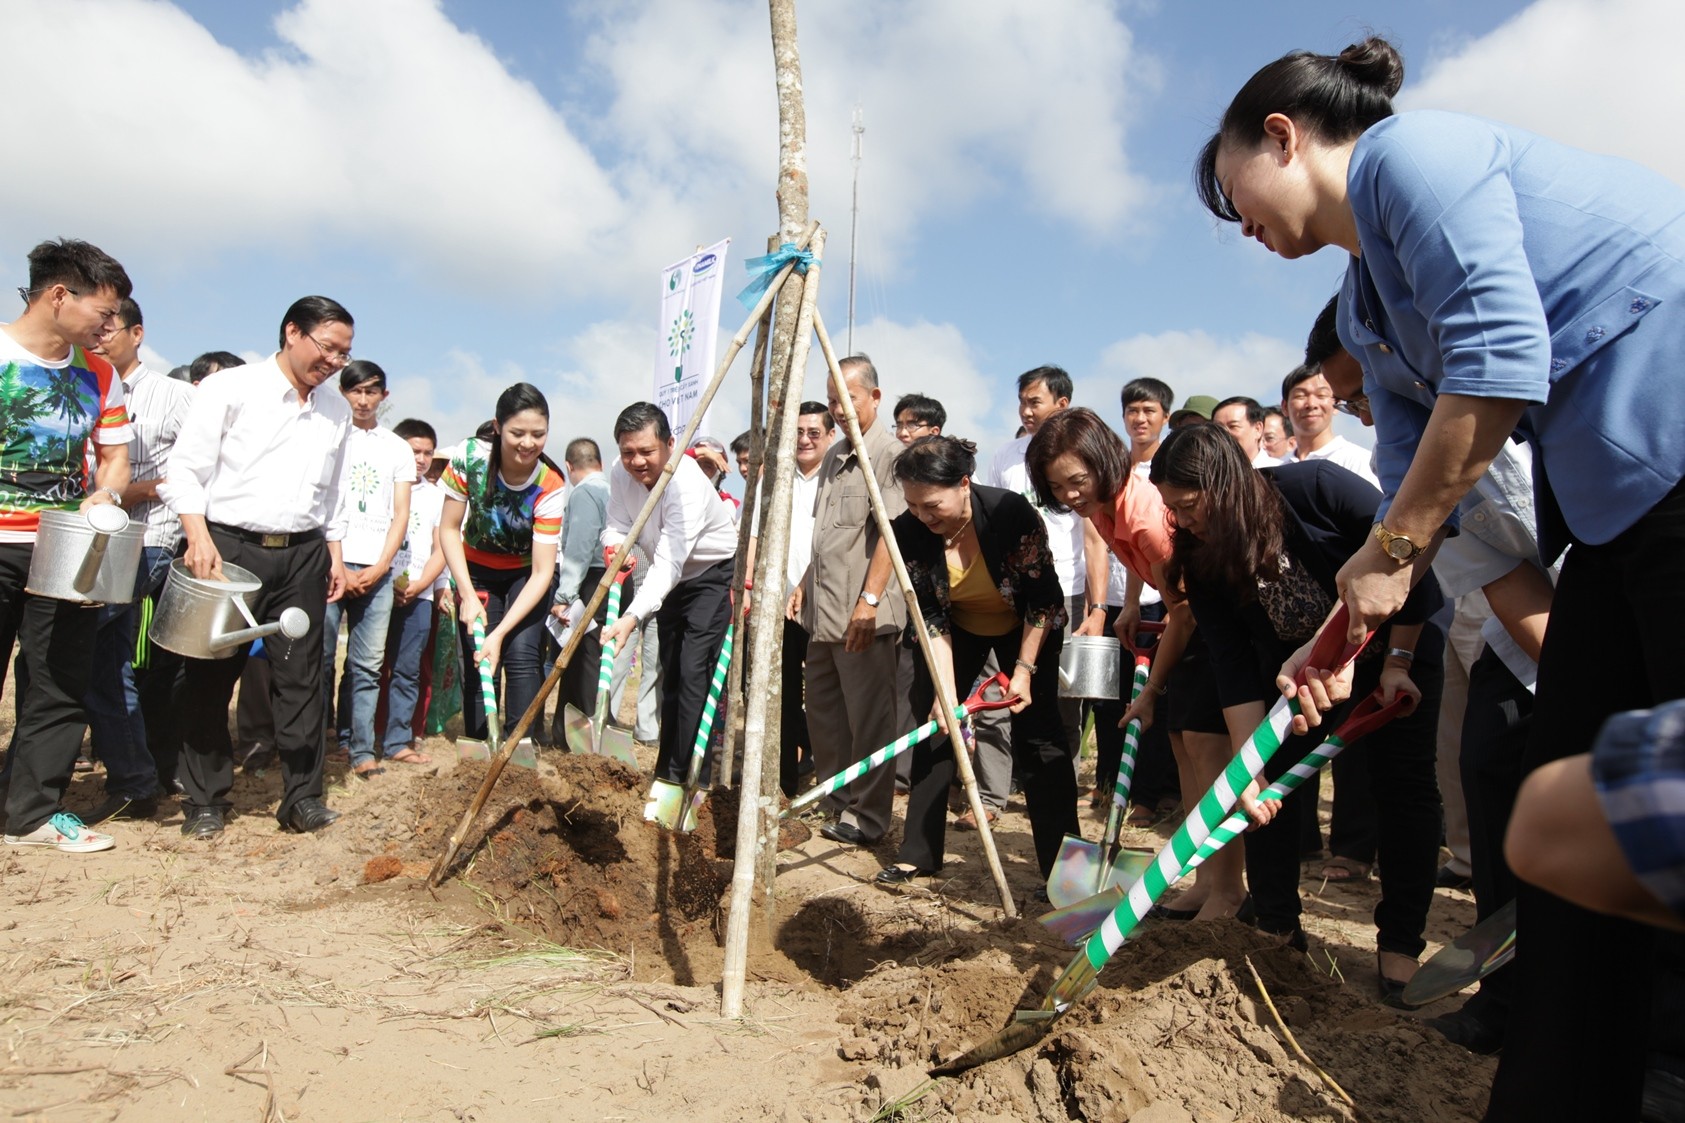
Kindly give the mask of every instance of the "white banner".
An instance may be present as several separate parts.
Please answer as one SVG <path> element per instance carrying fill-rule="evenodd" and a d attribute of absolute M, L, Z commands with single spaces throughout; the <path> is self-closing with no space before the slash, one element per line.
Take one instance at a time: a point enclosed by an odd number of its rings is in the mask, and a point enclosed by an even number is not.
<path fill-rule="evenodd" d="M 654 383 L 654 401 L 667 415 L 675 436 L 688 424 L 708 380 L 713 376 L 716 359 L 716 345 L 725 261 L 729 242 L 728 238 L 667 267 L 661 274 L 661 304 Z"/>

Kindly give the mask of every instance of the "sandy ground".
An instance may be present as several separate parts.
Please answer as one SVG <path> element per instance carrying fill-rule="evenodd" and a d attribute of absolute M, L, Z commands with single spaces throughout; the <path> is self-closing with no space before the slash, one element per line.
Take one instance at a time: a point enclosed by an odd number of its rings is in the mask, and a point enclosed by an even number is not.
<path fill-rule="evenodd" d="M 642 779 L 601 759 L 545 755 L 538 770 L 510 769 L 482 820 L 486 841 L 438 892 L 424 887 L 425 870 L 483 772 L 434 739 L 432 767 L 395 766 L 365 782 L 332 761 L 329 801 L 345 818 L 317 836 L 283 834 L 272 819 L 277 776 L 241 776 L 230 830 L 212 844 L 184 841 L 173 802 L 153 822 L 112 824 L 118 848 L 88 857 L 7 848 L 0 856 L 0 1117 L 50 1120 L 672 1120 L 1109 1119 L 1159 1123 L 1355 1118 L 1283 1044 L 1244 961 L 1249 956 L 1305 1048 L 1374 1120 L 1476 1120 L 1493 1063 L 1461 1052 L 1378 1001 L 1373 984 L 1373 884 L 1304 887 L 1311 954 L 1284 952 L 1241 925 L 1149 925 L 1119 956 L 1100 989 L 1037 1047 L 956 1078 L 927 1081 L 930 1063 L 995 1033 L 1015 1007 L 1032 1005 L 1072 954 L 1032 921 L 1003 922 L 973 834 L 950 832 L 948 870 L 928 891 L 892 896 L 867 885 L 896 840 L 863 852 L 810 836 L 781 855 L 775 916 L 758 914 L 747 1020 L 718 1017 L 720 894 L 731 865 L 714 851 L 711 825 L 677 840 L 640 821 Z M 1016 799 L 996 834 L 1021 904 L 1036 886 L 1027 823 Z M 1472 898 L 1440 890 L 1427 933 L 1434 949 L 1473 922 Z M 68 802 L 74 810 L 97 801 L 98 773 L 78 776 Z M 1128 838 L 1151 846 L 1169 826 Z"/>

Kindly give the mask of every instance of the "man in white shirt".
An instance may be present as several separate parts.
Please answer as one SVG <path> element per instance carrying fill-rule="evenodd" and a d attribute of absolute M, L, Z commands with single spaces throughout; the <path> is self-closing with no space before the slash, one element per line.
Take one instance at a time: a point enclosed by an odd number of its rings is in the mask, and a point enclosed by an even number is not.
<path fill-rule="evenodd" d="M 1219 402 L 1212 415 L 1213 422 L 1229 431 L 1240 445 L 1254 468 L 1273 467 L 1281 462 L 1263 450 L 1264 424 L 1265 413 L 1261 404 L 1251 397 L 1234 396 Z"/>
<path fill-rule="evenodd" d="M 1069 374 L 1057 366 L 1040 366 L 1018 377 L 1019 417 L 1026 433 L 999 449 L 980 483 L 1017 492 L 1035 505 L 1045 524 L 1056 571 L 1067 600 L 1071 635 L 1096 636 L 1104 634 L 1107 579 L 1109 575 L 1108 548 L 1090 522 L 1070 511 L 1054 512 L 1040 505 L 1024 464 L 1027 447 L 1045 419 L 1070 407 L 1073 387 Z M 979 743 L 978 768 L 985 805 L 993 811 L 1003 806 L 1009 792 L 1011 768 L 1010 748 L 1003 760 Z M 1080 750 L 1083 715 L 1081 699 L 1060 699 L 1061 714 L 1073 755 Z M 969 809 L 962 813 L 955 826 L 975 826 Z"/>
<path fill-rule="evenodd" d="M 407 531 L 392 564 L 392 605 L 387 644 L 390 678 L 387 690 L 387 718 L 382 747 L 384 760 L 424 766 L 432 759 L 414 746 L 422 660 L 435 625 L 435 593 L 442 585 L 446 559 L 439 545 L 439 529 L 445 497 L 443 488 L 427 477 L 438 446 L 435 429 L 424 420 L 406 419 L 395 425 L 393 432 L 407 444 L 414 462 Z"/>
<path fill-rule="evenodd" d="M 1277 406 L 1265 406 L 1264 411 L 1262 450 L 1279 462 L 1286 462 L 1292 458 L 1296 445 L 1290 426 L 1282 410 Z"/>
<path fill-rule="evenodd" d="M 327 607 L 324 616 L 324 711 L 335 719 L 339 747 L 348 753 L 352 774 L 365 777 L 379 773 L 374 725 L 393 600 L 392 564 L 407 534 L 416 455 L 405 440 L 378 422 L 378 410 L 389 394 L 384 370 L 369 360 L 354 360 L 339 373 L 340 392 L 352 409 L 352 426 L 345 442 L 338 491 L 345 527 L 340 556 L 347 572 L 345 596 Z M 335 663 L 339 626 L 343 616 L 349 631 L 345 668 L 335 697 Z"/>
<path fill-rule="evenodd" d="M 154 737 L 148 727 L 155 715 L 145 713 L 131 656 L 135 650 L 139 616 L 138 603 L 161 588 L 180 538 L 179 521 L 157 497 L 157 483 L 191 398 L 191 387 L 149 367 L 138 356 L 145 334 L 142 311 L 131 297 L 120 303 L 119 320 L 103 338 L 99 350 L 124 382 L 125 403 L 135 435 L 129 446 L 130 483 L 122 489 L 122 504 L 133 522 L 145 526 L 143 553 L 136 579 L 136 602 L 101 606 L 92 681 L 86 699 L 92 754 L 105 768 L 105 799 L 87 818 L 92 824 L 109 819 L 147 819 L 156 813 L 161 784 L 173 784 L 177 749 L 167 746 L 167 733 L 176 732 L 176 722 L 168 712 L 156 714 L 166 736 Z M 180 664 L 165 658 L 172 680 Z"/>
<path fill-rule="evenodd" d="M 131 281 L 119 263 L 88 242 L 43 242 L 29 253 L 29 287 L 19 290 L 26 308 L 16 321 L 0 327 L 0 378 L 9 386 L 0 441 L 6 471 L 0 477 L 0 682 L 14 644 L 32 672 L 30 689 L 19 689 L 14 748 L 8 753 L 5 844 L 80 853 L 110 849 L 114 839 L 89 829 L 61 806 L 87 722 L 84 700 L 90 684 L 98 618 L 81 603 L 28 594 L 26 586 L 42 510 L 82 510 L 119 501 L 129 478 L 128 443 L 132 437 L 120 379 L 108 361 L 92 353 L 119 315 L 119 302 L 130 295 Z M 51 442 L 36 442 L 37 432 L 56 435 Z"/>
<path fill-rule="evenodd" d="M 270 697 L 284 789 L 276 814 L 283 828 L 300 832 L 319 830 L 339 818 L 323 804 L 323 621 L 327 604 L 342 597 L 347 580 L 339 548 L 346 528 L 338 497 L 344 448 L 351 426 L 351 409 L 341 394 L 320 387 L 350 361 L 354 324 L 348 311 L 328 297 L 312 296 L 295 301 L 282 320 L 278 352 L 260 362 L 216 373 L 199 385 L 169 461 L 160 494 L 180 518 L 188 545 L 182 559 L 195 578 L 219 579 L 224 559 L 253 573 L 264 585 L 245 599 L 258 622 L 277 619 L 286 607 L 299 607 L 309 618 L 308 632 L 294 642 L 272 636 Z M 208 840 L 223 832 L 234 762 L 227 721 L 229 701 L 247 658 L 242 649 L 229 658 L 186 660 L 183 732 L 184 835 Z"/>
<path fill-rule="evenodd" d="M 1320 368 L 1301 365 L 1285 377 L 1282 389 L 1284 411 L 1291 423 L 1296 444 L 1294 456 L 1297 461 L 1326 459 L 1358 475 L 1379 489 L 1379 480 L 1372 469 L 1370 451 L 1334 433 L 1332 426 L 1336 412 L 1335 397 Z"/>
<path fill-rule="evenodd" d="M 603 631 L 602 642 L 623 642 L 643 621 L 653 616 L 657 621 L 664 688 L 656 779 L 683 785 L 713 673 L 731 616 L 730 587 L 737 542 L 734 514 L 693 458 L 683 455 L 637 541 L 649 559 L 634 597 L 614 626 Z M 622 411 L 613 427 L 621 458 L 610 472 L 610 498 L 600 544 L 608 551 L 619 547 L 675 450 L 667 414 L 649 402 L 638 402 Z"/>
<path fill-rule="evenodd" d="M 803 401 L 798 421 L 785 595 L 786 599 L 794 592 L 810 564 L 815 523 L 814 510 L 819 487 L 820 466 L 835 437 L 835 422 L 824 402 Z M 798 789 L 798 747 L 806 751 L 811 762 L 812 744 L 804 702 L 805 661 L 810 637 L 799 621 L 785 617 L 782 651 L 781 738 L 781 791 L 793 798 Z"/>

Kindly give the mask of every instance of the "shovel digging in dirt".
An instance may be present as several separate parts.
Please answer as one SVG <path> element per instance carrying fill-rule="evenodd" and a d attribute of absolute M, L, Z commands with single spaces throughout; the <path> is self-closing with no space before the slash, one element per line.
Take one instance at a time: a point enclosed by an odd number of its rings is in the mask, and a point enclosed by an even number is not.
<path fill-rule="evenodd" d="M 1483 978 L 1508 962 L 1515 954 L 1516 926 L 1516 901 L 1512 899 L 1493 914 L 1454 940 L 1425 962 L 1412 978 L 1400 996 L 1404 1003 L 1411 1006 L 1421 1006 L 1455 993 Z"/>
<path fill-rule="evenodd" d="M 1055 1021 L 1095 988 L 1100 972 L 1160 897 L 1180 877 L 1184 866 L 1215 828 L 1223 824 L 1245 790 L 1279 748 L 1294 717 L 1301 711 L 1296 699 L 1278 697 L 1266 717 L 1232 759 L 1142 876 L 1090 937 L 1055 982 L 1039 1008 L 1016 1011 L 1011 1024 L 989 1040 L 931 1070 L 931 1075 L 953 1075 L 1028 1047 L 1050 1032 Z M 1364 646 L 1344 644 L 1349 617 L 1343 603 L 1321 630 L 1306 666 L 1343 668 Z M 1297 682 L 1306 681 L 1302 669 Z"/>
<path fill-rule="evenodd" d="M 595 709 L 589 718 L 570 703 L 564 707 L 565 738 L 570 752 L 606 755 L 634 768 L 637 764 L 632 737 L 629 731 L 609 726 L 606 721 L 617 645 L 609 641 L 602 644 Z M 605 628 L 611 627 L 618 621 L 624 583 L 633 566 L 629 564 L 616 573 L 607 598 Z M 587 627 L 589 622 L 583 620 L 574 626 Z"/>
<path fill-rule="evenodd" d="M 1403 694 L 1383 707 L 1378 692 L 1359 703 L 1341 726 L 1260 795 L 1259 800 L 1283 799 L 1308 779 L 1313 777 L 1347 746 L 1407 710 L 1412 702 Z M 1041 917 L 1039 922 L 1071 945 L 1079 944 L 1097 929 L 1124 899 L 1133 883 L 1112 886 L 1086 899 Z M 1209 834 L 1185 864 L 1177 880 L 1188 875 L 1229 842 L 1246 830 L 1249 822 L 1244 812 L 1235 811 Z"/>
<path fill-rule="evenodd" d="M 715 719 L 731 663 L 733 647 L 733 628 L 728 626 L 711 681 L 689 764 L 686 783 L 682 786 L 658 778 L 653 781 L 644 813 L 645 820 L 656 822 L 663 829 L 684 832 L 694 831 L 704 792 L 700 791 L 702 772 Z"/>
<path fill-rule="evenodd" d="M 934 718 L 892 742 L 793 800 L 779 815 L 786 818 L 865 775 L 936 733 L 942 724 Z M 955 716 L 963 721 L 979 711 L 1008 708 L 1018 701 L 1018 696 L 1007 694 L 1011 682 L 1004 673 L 998 673 L 979 684 L 974 692 L 956 709 Z"/>
<path fill-rule="evenodd" d="M 1101 841 L 1092 844 L 1079 836 L 1067 835 L 1049 873 L 1046 886 L 1049 902 L 1062 909 L 1112 886 L 1130 886 L 1141 876 L 1150 860 L 1150 854 L 1122 850 L 1119 843 L 1124 810 L 1127 806 L 1142 728 L 1140 720 L 1132 720 L 1127 727 L 1107 821 Z M 1136 660 L 1131 693 L 1131 703 L 1139 698 L 1146 684 L 1150 667 L 1150 652 L 1135 650 Z M 1150 622 L 1142 625 L 1143 630 L 1152 629 Z"/>

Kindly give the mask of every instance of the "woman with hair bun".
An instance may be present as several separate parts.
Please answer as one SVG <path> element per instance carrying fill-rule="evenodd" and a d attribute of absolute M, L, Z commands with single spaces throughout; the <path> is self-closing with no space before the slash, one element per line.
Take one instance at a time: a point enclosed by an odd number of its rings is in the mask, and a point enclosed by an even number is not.
<path fill-rule="evenodd" d="M 948 435 L 920 438 L 895 458 L 894 469 L 909 508 L 892 525 L 934 647 L 939 673 L 950 697 L 963 697 L 993 651 L 1001 667 L 1010 667 L 1011 691 L 1020 699 L 1011 709 L 1011 750 L 1022 781 L 1040 874 L 1045 880 L 1066 834 L 1078 834 L 1073 747 L 1068 744 L 1058 706 L 1058 665 L 1066 607 L 1042 518 L 1025 498 L 1011 491 L 974 484 L 975 444 Z M 876 883 L 890 888 L 939 871 L 943 863 L 947 796 L 955 770 L 950 739 L 938 735 L 914 747 L 904 840 L 896 862 L 879 872 Z M 923 662 L 917 664 L 912 696 L 913 712 L 939 714 L 936 689 Z"/>
<path fill-rule="evenodd" d="M 1571 148 L 1516 128 L 1447 112 L 1392 113 L 1404 66 L 1393 46 L 1373 37 L 1334 56 L 1295 52 L 1263 67 L 1238 92 L 1196 164 L 1196 188 L 1208 209 L 1286 259 L 1335 245 L 1350 255 L 1340 299 L 1339 336 L 1364 369 L 1384 498 L 1373 534 L 1337 575 L 1355 636 L 1392 614 L 1427 570 L 1435 540 L 1453 525 L 1454 509 L 1513 432 L 1536 447 L 1539 535 L 1546 563 L 1574 544 L 1563 565 L 1539 664 L 1536 710 L 1524 768 L 1584 751 L 1611 713 L 1685 697 L 1685 487 L 1685 403 L 1676 372 L 1685 347 L 1685 190 L 1641 166 Z M 1487 1119 L 1637 1118 L 1650 1013 L 1652 933 L 1524 886 L 1518 896 L 1517 993 Z M 1582 956 L 1593 947 L 1601 969 L 1586 971 Z"/>
<path fill-rule="evenodd" d="M 457 589 L 461 650 L 473 652 L 469 625 L 483 614 L 487 629 L 482 658 L 503 671 L 505 722 L 524 713 L 542 682 L 543 624 L 550 601 L 565 500 L 564 477 L 544 452 L 549 428 L 548 403 L 541 391 L 528 383 L 518 383 L 506 389 L 497 400 L 494 417 L 454 453 L 441 480 L 446 498 L 440 529 L 440 546 Z M 471 672 L 463 680 L 465 735 L 478 739 L 486 737 L 485 707 L 477 697 L 480 679 Z M 488 595 L 483 606 L 478 593 Z"/>

